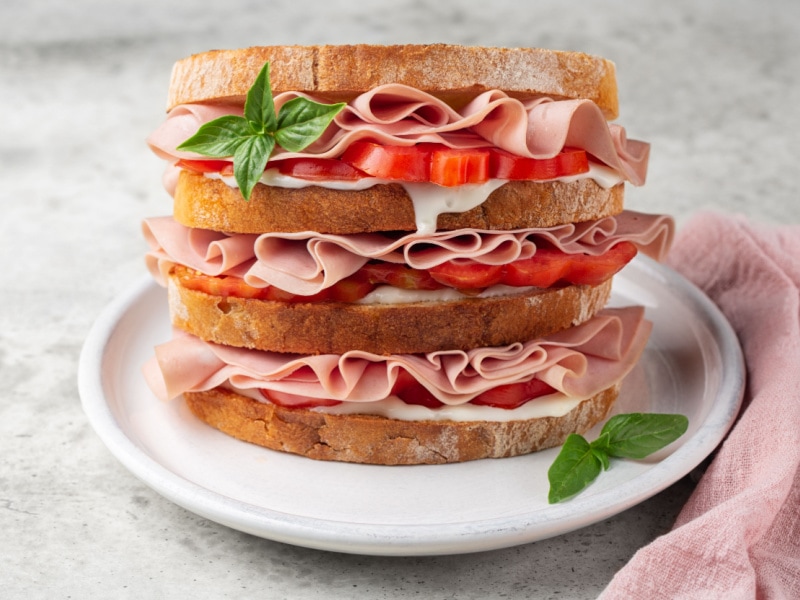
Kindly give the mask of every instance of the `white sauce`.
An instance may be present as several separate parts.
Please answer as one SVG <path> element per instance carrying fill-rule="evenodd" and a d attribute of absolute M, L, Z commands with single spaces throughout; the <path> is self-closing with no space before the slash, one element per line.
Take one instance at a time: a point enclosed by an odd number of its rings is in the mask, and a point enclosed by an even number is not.
<path fill-rule="evenodd" d="M 506 183 L 506 180 L 490 180 L 482 184 L 468 184 L 459 186 L 445 187 L 429 183 L 401 183 L 411 200 L 414 208 L 417 233 L 428 234 L 436 232 L 438 216 L 443 213 L 460 213 L 465 212 L 483 203 L 491 193 Z"/>
<path fill-rule="evenodd" d="M 397 304 L 419 302 L 436 302 L 457 301 L 472 298 L 485 298 L 523 294 L 535 288 L 532 287 L 515 287 L 503 285 L 498 285 L 487 288 L 477 295 L 468 296 L 451 287 L 438 290 L 408 290 L 386 285 L 378 287 L 356 303 L 360 304 Z"/>
<path fill-rule="evenodd" d="M 394 395 L 384 400 L 369 402 L 345 402 L 334 406 L 311 409 L 315 412 L 340 415 L 353 414 L 367 414 L 408 421 L 486 421 L 503 422 L 545 417 L 561 417 L 577 406 L 583 399 L 566 397 L 561 394 L 552 394 L 537 398 L 515 409 L 506 409 L 468 404 L 453 406 L 445 406 L 435 409 L 405 403 Z M 225 386 L 239 394 L 262 402 L 266 401 L 257 389 L 239 389 L 229 385 Z"/>
<path fill-rule="evenodd" d="M 414 205 L 417 229 L 419 233 L 434 233 L 438 215 L 444 213 L 458 213 L 465 212 L 483 203 L 491 193 L 506 183 L 506 180 L 491 180 L 485 183 L 446 187 L 430 183 L 420 183 L 400 182 L 368 177 L 353 181 L 335 181 L 325 182 L 300 179 L 281 174 L 277 169 L 267 169 L 261 177 L 260 183 L 270 186 L 297 189 L 312 186 L 324 187 L 328 189 L 360 191 L 379 184 L 396 183 L 402 185 Z M 596 163 L 590 163 L 589 172 L 554 180 L 568 183 L 590 178 L 603 188 L 608 189 L 623 181 L 621 176 L 614 170 Z M 206 177 L 220 180 L 230 187 L 238 187 L 234 176 L 223 176 L 218 173 L 205 173 Z"/>

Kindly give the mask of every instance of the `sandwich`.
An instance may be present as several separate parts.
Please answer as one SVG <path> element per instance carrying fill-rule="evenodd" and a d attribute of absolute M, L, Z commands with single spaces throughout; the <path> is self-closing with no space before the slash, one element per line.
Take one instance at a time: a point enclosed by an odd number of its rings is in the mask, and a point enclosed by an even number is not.
<path fill-rule="evenodd" d="M 167 162 L 163 184 L 173 198 L 173 214 L 144 220 L 148 269 L 167 292 L 173 337 L 157 347 L 144 372 L 154 395 L 169 402 L 182 398 L 196 417 L 225 434 L 275 450 L 317 459 L 386 465 L 431 464 L 516 456 L 559 445 L 571 433 L 583 433 L 608 416 L 625 377 L 639 360 L 651 330 L 642 307 L 608 307 L 613 278 L 639 251 L 660 259 L 670 246 L 674 227 L 671 218 L 624 209 L 624 186 L 644 184 L 650 145 L 627 137 L 624 128 L 611 122 L 619 115 L 615 71 L 611 61 L 579 53 L 525 48 L 511 49 L 436 45 L 273 46 L 206 52 L 176 62 L 170 82 L 166 120 L 147 139 L 152 150 Z M 219 141 L 237 131 L 236 143 Z"/>

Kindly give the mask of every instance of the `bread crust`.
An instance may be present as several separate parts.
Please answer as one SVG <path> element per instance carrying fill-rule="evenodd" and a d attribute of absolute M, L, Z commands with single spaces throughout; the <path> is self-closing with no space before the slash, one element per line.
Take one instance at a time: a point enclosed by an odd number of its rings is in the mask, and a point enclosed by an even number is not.
<path fill-rule="evenodd" d="M 185 226 L 234 233 L 294 232 L 307 231 L 334 234 L 349 234 L 383 231 L 416 231 L 415 213 L 411 200 L 400 184 L 380 184 L 366 190 L 354 191 L 335 190 L 317 186 L 291 189 L 256 184 L 249 201 L 244 201 L 238 189 L 197 173 L 181 170 L 174 197 L 174 219 Z M 463 228 L 501 230 L 550 227 L 563 224 L 595 220 L 622 212 L 624 203 L 624 183 L 605 190 L 590 178 L 568 183 L 558 182 L 510 181 L 491 193 L 485 202 L 465 212 L 440 214 L 436 230 L 454 230 Z"/>
<path fill-rule="evenodd" d="M 206 341 L 233 346 L 284 353 L 313 354 L 341 354 L 355 349 L 382 355 L 391 354 L 424 353 L 445 350 L 498 346 L 539 338 L 586 321 L 604 307 L 610 297 L 611 281 L 595 286 L 574 286 L 529 292 L 511 296 L 443 302 L 421 302 L 401 304 L 353 304 L 332 302 L 294 303 L 216 296 L 181 286 L 180 270 L 175 268 L 169 277 L 168 290 L 170 314 L 173 325 Z"/>
<path fill-rule="evenodd" d="M 330 101 L 346 101 L 363 92 L 383 84 L 396 83 L 408 85 L 437 96 L 458 108 L 483 91 L 498 89 L 517 97 L 549 96 L 555 99 L 585 98 L 594 101 L 609 120 L 618 117 L 617 83 L 614 63 L 602 58 L 581 53 L 532 48 L 501 48 L 440 44 L 418 45 L 360 45 L 280 46 L 253 47 L 231 50 L 216 50 L 194 55 L 178 61 L 173 68 L 167 103 L 168 110 L 179 104 L 205 102 L 243 104 L 245 96 L 265 62 L 269 61 L 272 92 L 293 91 L 311 93 Z"/>
<path fill-rule="evenodd" d="M 188 407 L 203 422 L 235 438 L 275 450 L 296 454 L 319 460 L 388 465 L 442 464 L 468 461 L 486 458 L 502 458 L 521 455 L 561 445 L 570 433 L 584 433 L 606 417 L 618 395 L 620 385 L 615 385 L 584 401 L 564 416 L 538 418 L 505 422 L 488 421 L 404 421 L 369 415 L 330 415 L 306 409 L 286 408 L 254 400 L 226 389 L 219 388 L 203 392 L 192 392 L 184 394 Z"/>

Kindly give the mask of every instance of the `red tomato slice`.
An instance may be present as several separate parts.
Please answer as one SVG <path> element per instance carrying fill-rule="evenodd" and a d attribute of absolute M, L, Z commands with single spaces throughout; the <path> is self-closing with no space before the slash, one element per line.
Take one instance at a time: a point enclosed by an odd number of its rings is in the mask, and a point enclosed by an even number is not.
<path fill-rule="evenodd" d="M 534 159 L 518 156 L 497 148 L 456 149 L 441 144 L 425 143 L 409 146 L 390 146 L 358 140 L 350 145 L 340 159 L 330 159 L 307 157 L 287 159 L 269 162 L 266 168 L 277 168 L 283 174 L 303 179 L 321 181 L 343 180 L 352 181 L 368 176 L 390 180 L 414 182 L 429 182 L 448 187 L 460 185 L 485 183 L 490 178 L 513 180 L 546 180 L 587 172 L 589 168 L 586 151 L 568 147 L 551 159 Z M 199 173 L 216 172 L 226 176 L 234 175 L 232 161 L 207 159 L 181 159 L 175 164 L 179 167 Z"/>
<path fill-rule="evenodd" d="M 411 182 L 424 182 L 429 180 L 430 162 L 430 151 L 426 148 L 418 146 L 390 146 L 364 141 L 356 141 L 349 146 L 341 157 L 341 161 L 366 173 L 371 176 L 389 180 L 399 180 Z"/>
<path fill-rule="evenodd" d="M 378 285 L 384 284 L 407 290 L 433 290 L 451 287 L 467 295 L 478 293 L 485 288 L 498 284 L 520 287 L 532 286 L 545 288 L 564 283 L 595 286 L 604 282 L 621 270 L 637 253 L 637 247 L 629 242 L 620 242 L 600 256 L 581 254 L 566 254 L 556 249 L 539 248 L 534 256 L 504 265 L 487 265 L 466 259 L 447 261 L 428 270 L 413 269 L 403 264 L 379 262 L 369 262 L 353 275 L 314 295 L 304 296 L 287 292 L 274 287 L 257 288 L 249 285 L 237 277 L 222 276 L 216 277 L 187 271 L 188 275 L 181 275 L 181 282 L 184 287 L 217 296 L 301 303 L 330 301 L 341 302 L 355 302 L 367 295 Z"/>
<path fill-rule="evenodd" d="M 412 290 L 431 290 L 440 289 L 444 286 L 431 277 L 430 273 L 424 270 L 411 268 L 404 264 L 381 262 L 371 262 L 364 265 L 358 273 L 372 283 L 377 284 L 384 284 L 403 289 Z"/>
<path fill-rule="evenodd" d="M 509 409 L 516 408 L 535 398 L 555 392 L 551 386 L 537 379 L 532 379 L 526 382 L 502 385 L 486 391 L 472 400 L 472 404 Z M 419 405 L 434 409 L 441 407 L 444 404 L 440 401 L 411 375 L 404 370 L 400 370 L 395 384 L 392 393 L 408 404 Z"/>
<path fill-rule="evenodd" d="M 580 255 L 574 255 L 566 280 L 571 283 L 578 285 L 598 285 L 614 275 L 636 256 L 637 252 L 636 246 L 629 242 L 620 242 L 600 256 Z"/>
<path fill-rule="evenodd" d="M 406 371 L 401 369 L 398 372 L 397 378 L 391 393 L 398 397 L 407 404 L 424 406 L 433 409 L 443 406 L 443 403 L 439 400 L 410 374 Z"/>
<path fill-rule="evenodd" d="M 588 159 L 585 151 L 573 148 L 564 148 L 557 156 L 547 159 L 536 159 L 521 157 L 497 148 L 491 148 L 490 156 L 489 174 L 491 178 L 511 180 L 542 180 L 553 179 L 588 172 L 589 168 Z"/>
<path fill-rule="evenodd" d="M 489 160 L 490 154 L 488 149 L 459 149 L 442 147 L 434 150 L 431 154 L 429 179 L 432 183 L 448 187 L 470 184 L 478 184 L 485 183 L 489 178 Z"/>
<path fill-rule="evenodd" d="M 474 290 L 486 288 L 501 282 L 504 270 L 504 265 L 488 265 L 469 260 L 462 260 L 456 259 L 440 264 L 429 269 L 429 273 L 434 280 L 447 286 L 462 290 Z"/>
<path fill-rule="evenodd" d="M 454 149 L 441 144 L 431 144 L 427 143 L 410 146 L 388 146 L 371 142 L 359 141 L 349 145 L 340 160 L 372 176 L 384 179 L 411 182 L 430 182 L 444 186 L 453 186 L 474 183 L 482 183 L 488 180 L 490 154 L 488 149 Z"/>
<path fill-rule="evenodd" d="M 534 256 L 527 259 L 521 259 L 506 265 L 505 271 L 502 282 L 507 285 L 520 287 L 533 286 L 546 288 L 551 286 L 563 278 L 569 270 L 571 260 L 570 256 L 560 251 L 546 248 L 538 248 Z"/>
<path fill-rule="evenodd" d="M 231 161 L 219 160 L 197 160 L 181 159 L 177 161 L 176 166 L 188 170 L 198 173 L 203 173 L 216 172 L 226 176 L 233 175 L 233 164 Z"/>
<path fill-rule="evenodd" d="M 262 288 L 251 286 L 238 277 L 220 276 L 216 277 L 199 273 L 181 278 L 181 285 L 186 288 L 216 296 L 289 302 L 315 302 L 327 300 L 329 296 L 329 290 L 324 290 L 317 294 L 310 296 L 302 296 L 290 293 L 271 286 Z"/>
<path fill-rule="evenodd" d="M 339 281 L 329 288 L 328 298 L 333 301 L 338 302 L 356 302 L 371 292 L 376 286 L 359 273 L 354 275 Z"/>
<path fill-rule="evenodd" d="M 324 406 L 333 406 L 341 404 L 341 401 L 330 399 L 320 399 L 312 398 L 271 390 L 259 389 L 260 393 L 270 402 L 281 407 L 296 408 L 310 408 Z"/>
<path fill-rule="evenodd" d="M 245 284 L 244 281 L 236 277 L 215 277 L 202 274 L 195 274 L 181 278 L 181 285 L 188 289 L 203 292 L 212 295 L 226 297 L 233 296 L 233 297 L 249 299 L 267 299 L 268 292 L 268 288 L 258 288 Z"/>
<path fill-rule="evenodd" d="M 535 378 L 526 382 L 511 384 L 501 385 L 482 393 L 471 401 L 472 404 L 490 406 L 501 408 L 510 409 L 516 408 L 535 398 L 554 392 L 556 390 L 544 382 Z"/>
<path fill-rule="evenodd" d="M 283 302 L 300 303 L 321 302 L 330 300 L 330 288 L 322 290 L 315 294 L 307 296 L 295 294 L 282 290 L 273 286 L 264 288 L 264 295 L 262 299 L 266 300 Z"/>
<path fill-rule="evenodd" d="M 346 163 L 336 159 L 310 158 L 292 158 L 267 163 L 267 168 L 277 168 L 281 174 L 307 180 L 323 180 L 327 181 L 336 180 L 354 181 L 367 176 L 367 174 Z"/>

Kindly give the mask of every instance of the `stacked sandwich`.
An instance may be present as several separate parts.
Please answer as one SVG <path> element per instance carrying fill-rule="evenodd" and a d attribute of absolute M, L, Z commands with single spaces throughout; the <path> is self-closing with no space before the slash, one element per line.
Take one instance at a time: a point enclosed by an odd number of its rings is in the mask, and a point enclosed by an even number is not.
<path fill-rule="evenodd" d="M 561 444 L 570 432 L 584 432 L 605 418 L 646 343 L 650 328 L 640 307 L 607 308 L 612 277 L 640 251 L 658 258 L 667 250 L 673 232 L 671 219 L 623 210 L 623 185 L 644 183 L 649 145 L 626 138 L 624 128 L 609 122 L 618 112 L 614 65 L 580 53 L 436 45 L 414 46 L 357 46 L 259 47 L 194 55 L 174 65 L 166 120 L 148 140 L 155 152 L 169 161 L 164 183 L 174 199 L 173 216 L 145 220 L 149 270 L 167 290 L 174 337 L 158 347 L 145 372 L 152 390 L 164 400 L 183 397 L 196 417 L 231 436 L 270 448 L 318 459 L 381 464 L 439 463 L 518 455 Z M 320 130 L 300 146 L 279 136 L 255 150 L 186 143 L 204 133 L 206 142 L 230 123 L 269 121 L 274 131 L 304 113 Z"/>

